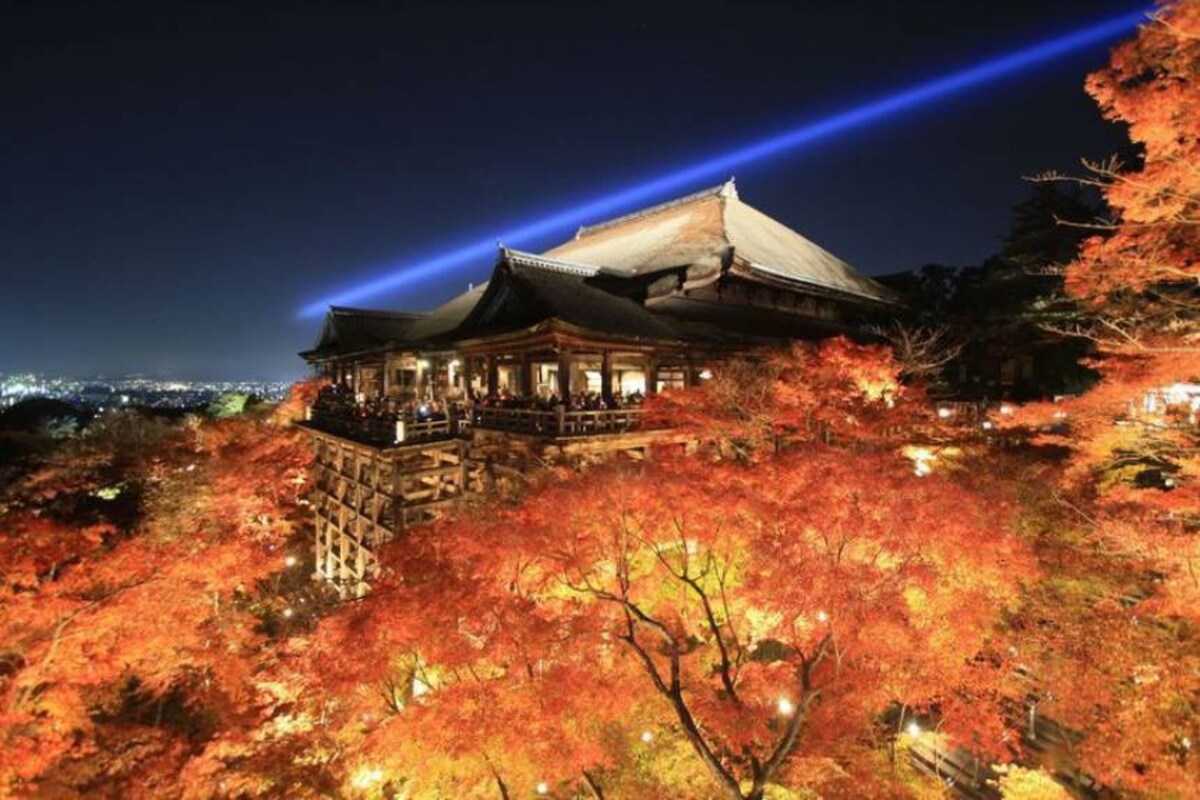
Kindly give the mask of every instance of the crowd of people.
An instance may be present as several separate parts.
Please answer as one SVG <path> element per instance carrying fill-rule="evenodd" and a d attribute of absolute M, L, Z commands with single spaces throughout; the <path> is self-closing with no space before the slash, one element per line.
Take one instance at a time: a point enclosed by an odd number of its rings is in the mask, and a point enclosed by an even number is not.
<path fill-rule="evenodd" d="M 642 393 L 631 393 L 625 396 L 615 395 L 610 399 L 605 399 L 600 392 L 576 393 L 569 395 L 565 404 L 557 394 L 539 395 L 516 395 L 503 390 L 498 393 L 482 396 L 474 401 L 477 406 L 485 408 L 497 408 L 553 411 L 563 404 L 567 411 L 599 411 L 641 406 L 644 399 Z"/>
<path fill-rule="evenodd" d="M 312 406 L 314 414 L 344 418 L 393 422 L 400 420 L 408 422 L 425 422 L 448 419 L 452 416 L 466 416 L 466 407 L 460 403 L 445 403 L 435 400 L 419 401 L 388 397 L 369 396 L 357 394 L 346 383 L 332 383 L 321 387 Z"/>
<path fill-rule="evenodd" d="M 640 407 L 645 397 L 639 392 L 605 398 L 601 393 L 592 391 L 571 394 L 565 403 L 557 394 L 531 395 L 518 395 L 502 390 L 494 394 L 474 396 L 469 400 L 425 400 L 397 397 L 382 397 L 357 393 L 347 383 L 335 382 L 321 387 L 311 409 L 312 418 L 334 426 L 348 435 L 351 430 L 365 436 L 377 433 L 385 438 L 394 430 L 395 423 L 402 421 L 407 425 L 448 420 L 458 421 L 460 425 L 473 423 L 472 409 L 505 409 L 553 412 L 561 408 L 567 411 L 602 411 Z"/>

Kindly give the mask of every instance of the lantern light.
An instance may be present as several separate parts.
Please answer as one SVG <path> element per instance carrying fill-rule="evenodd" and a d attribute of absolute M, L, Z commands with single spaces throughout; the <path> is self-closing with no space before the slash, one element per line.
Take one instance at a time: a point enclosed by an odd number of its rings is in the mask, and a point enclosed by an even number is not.
<path fill-rule="evenodd" d="M 546 795 L 549 791 L 549 785 L 545 782 L 539 782 L 536 786 L 536 790 L 537 794 L 542 795 Z"/>
<path fill-rule="evenodd" d="M 292 608 L 288 607 L 283 610 L 282 614 L 284 618 L 290 618 L 293 616 L 294 612 Z"/>
<path fill-rule="evenodd" d="M 640 738 L 643 743 L 647 744 L 651 743 L 654 737 L 653 732 L 646 730 L 641 733 Z"/>
<path fill-rule="evenodd" d="M 829 617 L 827 613 L 823 610 L 817 611 L 816 617 L 819 622 L 824 623 L 828 621 Z"/>
<path fill-rule="evenodd" d="M 351 785 L 355 788 L 361 790 L 367 790 L 382 782 L 384 775 L 381 769 L 363 766 L 356 770 L 351 778 Z"/>
<path fill-rule="evenodd" d="M 795 705 L 786 697 L 780 697 L 777 702 L 777 708 L 779 713 L 784 716 L 790 716 L 795 713 Z"/>
<path fill-rule="evenodd" d="M 905 728 L 907 734 L 912 737 L 918 737 L 923 731 L 917 720 L 911 720 Z"/>
<path fill-rule="evenodd" d="M 284 560 L 285 566 L 290 567 L 297 565 L 297 558 L 293 555 L 287 555 Z"/>

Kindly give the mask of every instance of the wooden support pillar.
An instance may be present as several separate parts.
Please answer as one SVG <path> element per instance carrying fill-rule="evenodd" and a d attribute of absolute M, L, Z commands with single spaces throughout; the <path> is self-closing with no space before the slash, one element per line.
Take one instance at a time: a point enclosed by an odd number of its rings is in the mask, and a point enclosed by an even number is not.
<path fill-rule="evenodd" d="M 573 354 L 568 350 L 564 349 L 559 351 L 558 378 L 558 392 L 561 400 L 565 405 L 569 402 L 571 391 L 571 368 L 573 361 Z"/>
<path fill-rule="evenodd" d="M 388 397 L 391 384 L 391 377 L 390 356 L 385 354 L 381 368 L 381 377 L 380 381 L 381 393 L 383 397 Z"/>
<path fill-rule="evenodd" d="M 645 378 L 645 395 L 649 396 L 657 394 L 658 368 L 657 360 L 652 356 L 648 356 L 645 360 L 644 368 Z"/>
<path fill-rule="evenodd" d="M 429 357 L 429 362 L 426 397 L 431 400 L 440 400 L 443 395 L 442 387 L 439 380 L 440 379 L 441 359 L 434 357 Z"/>
<path fill-rule="evenodd" d="M 474 358 L 470 356 L 460 356 L 460 375 L 461 387 L 465 398 L 470 399 L 472 395 L 472 384 L 474 376 L 473 364 Z"/>
<path fill-rule="evenodd" d="M 496 357 L 492 355 L 485 356 L 486 372 L 486 393 L 490 396 L 494 396 L 498 394 L 498 366 Z"/>
<path fill-rule="evenodd" d="M 528 354 L 520 354 L 518 361 L 518 371 L 519 373 L 517 385 L 519 394 L 527 397 L 533 394 L 532 384 L 533 384 L 530 359 Z"/>
<path fill-rule="evenodd" d="M 600 375 L 601 379 L 601 396 L 604 403 L 610 408 L 614 406 L 614 400 L 612 384 L 612 360 L 610 351 L 602 350 Z"/>

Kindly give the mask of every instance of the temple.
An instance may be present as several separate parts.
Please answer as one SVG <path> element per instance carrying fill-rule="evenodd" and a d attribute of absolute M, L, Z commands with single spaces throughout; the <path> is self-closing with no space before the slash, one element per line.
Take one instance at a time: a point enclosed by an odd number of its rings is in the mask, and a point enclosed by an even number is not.
<path fill-rule="evenodd" d="M 641 406 L 648 394 L 697 385 L 727 361 L 792 341 L 855 332 L 867 320 L 897 306 L 897 295 L 798 233 L 741 201 L 732 180 L 720 186 L 579 230 L 572 239 L 539 255 L 500 246 L 489 280 L 424 313 L 330 307 L 315 347 L 300 354 L 328 381 L 305 421 L 316 450 L 317 565 L 324 576 L 359 594 L 377 567 L 373 549 L 409 525 L 432 518 L 447 504 L 519 477 L 529 464 L 621 454 L 638 459 L 671 433 L 643 427 Z"/>

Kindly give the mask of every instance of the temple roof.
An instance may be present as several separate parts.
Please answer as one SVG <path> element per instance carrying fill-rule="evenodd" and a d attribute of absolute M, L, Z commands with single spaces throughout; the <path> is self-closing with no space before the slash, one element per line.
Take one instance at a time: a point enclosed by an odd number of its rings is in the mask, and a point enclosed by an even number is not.
<path fill-rule="evenodd" d="M 416 313 L 331 306 L 327 314 L 317 341 L 313 348 L 300 354 L 307 358 L 319 358 L 366 350 L 405 340 L 410 334 L 415 324 L 422 320 L 426 314 Z"/>
<path fill-rule="evenodd" d="M 444 335 L 456 329 L 471 312 L 485 292 L 489 284 L 485 282 L 471 287 L 467 291 L 457 295 L 428 313 L 413 325 L 408 335 L 409 339 L 415 341 L 431 340 Z"/>
<path fill-rule="evenodd" d="M 585 272 L 559 268 L 562 262 L 548 264 L 541 256 L 505 249 L 486 290 L 454 334 L 459 337 L 520 329 L 548 319 L 554 319 L 577 327 L 630 339 L 666 341 L 680 341 L 686 338 L 670 321 L 649 311 L 639 302 L 611 293 L 591 284 L 600 271 Z"/>
<path fill-rule="evenodd" d="M 698 320 L 669 312 L 658 294 L 653 309 L 645 303 L 650 286 L 672 281 L 685 291 L 729 275 L 803 293 L 832 296 L 856 304 L 898 303 L 896 294 L 796 232 L 741 201 L 732 180 L 722 185 L 578 230 L 574 238 L 540 255 L 500 246 L 492 277 L 425 314 L 331 307 L 316 346 L 300 355 L 310 360 L 400 346 L 422 349 L 448 347 L 455 341 L 525 328 L 550 320 L 628 340 L 680 342 L 746 338 L 748 334 L 775 336 L 780 327 L 798 332 L 828 323 L 791 317 L 772 321 L 776 311 L 760 308 L 742 333 L 719 313 L 744 315 L 748 307 L 709 301 L 709 310 Z"/>
<path fill-rule="evenodd" d="M 735 261 L 746 268 L 774 278 L 880 302 L 895 302 L 893 293 L 805 237 L 740 200 L 733 180 L 717 187 L 592 226 L 581 228 L 573 239 L 548 250 L 544 256 L 640 276 L 682 266 L 692 267 L 692 274 L 712 273 Z"/>

